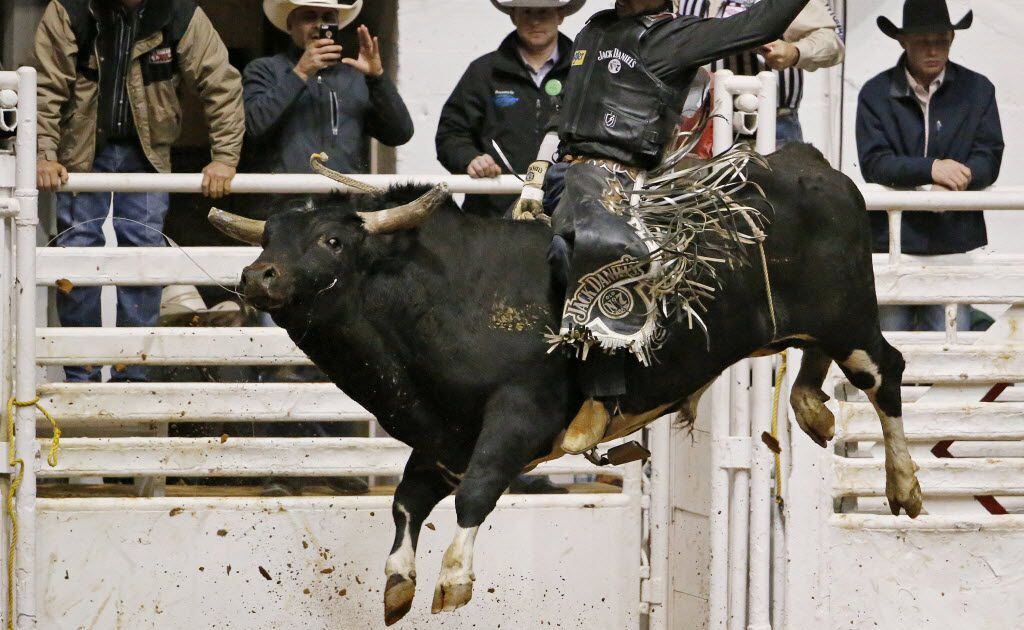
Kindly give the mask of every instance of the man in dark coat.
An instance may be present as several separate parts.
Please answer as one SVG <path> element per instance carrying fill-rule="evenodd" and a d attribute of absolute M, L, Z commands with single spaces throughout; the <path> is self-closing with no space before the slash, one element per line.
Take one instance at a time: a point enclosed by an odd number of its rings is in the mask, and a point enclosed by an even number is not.
<path fill-rule="evenodd" d="M 442 109 L 436 137 L 437 156 L 442 165 L 452 174 L 468 174 L 473 178 L 494 177 L 509 171 L 491 142 L 496 141 L 516 173 L 523 173 L 535 158 L 549 122 L 555 114 L 570 66 L 572 41 L 557 30 L 564 18 L 583 7 L 585 0 L 491 0 L 497 8 L 510 16 L 516 30 L 507 36 L 496 50 L 477 59 L 471 63 Z M 500 215 L 506 212 L 515 196 L 469 195 L 463 205 L 464 211 L 484 215 Z"/>
<path fill-rule="evenodd" d="M 944 0 L 907 0 L 904 9 L 904 27 L 898 28 L 884 16 L 877 19 L 883 33 L 898 40 L 906 51 L 896 66 L 871 79 L 860 92 L 856 130 L 861 170 L 867 182 L 908 189 L 923 187 L 956 191 L 985 189 L 998 178 L 1004 146 L 994 87 L 984 76 L 948 60 L 955 30 L 968 29 L 974 19 L 971 11 L 956 24 L 952 23 Z M 902 218 L 902 252 L 916 255 L 962 254 L 988 243 L 982 211 L 938 213 L 908 212 Z M 881 315 L 884 330 L 940 330 L 944 328 L 944 310 L 937 306 L 886 307 Z M 888 251 L 888 225 L 885 213 L 871 213 L 874 251 Z M 962 307 L 957 319 L 962 330 L 970 327 L 967 307 Z"/>

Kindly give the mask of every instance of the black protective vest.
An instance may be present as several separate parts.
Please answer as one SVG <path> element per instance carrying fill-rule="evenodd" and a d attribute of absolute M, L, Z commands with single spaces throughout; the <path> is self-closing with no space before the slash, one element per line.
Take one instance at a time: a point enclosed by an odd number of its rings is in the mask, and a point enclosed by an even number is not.
<path fill-rule="evenodd" d="M 686 91 L 669 86 L 648 71 L 640 54 L 641 42 L 648 33 L 673 19 L 673 15 L 667 13 L 620 18 L 613 9 L 596 13 L 576 38 L 574 54 L 561 111 L 559 129 L 562 153 L 577 156 L 608 158 L 631 166 L 649 169 L 657 164 L 681 117 Z"/>

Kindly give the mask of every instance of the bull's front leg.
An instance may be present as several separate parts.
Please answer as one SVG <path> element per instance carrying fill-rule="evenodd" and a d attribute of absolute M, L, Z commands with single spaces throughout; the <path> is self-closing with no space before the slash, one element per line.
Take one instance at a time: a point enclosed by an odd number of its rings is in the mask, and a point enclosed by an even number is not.
<path fill-rule="evenodd" d="M 414 451 L 407 463 L 402 479 L 396 489 L 392 510 L 396 530 L 394 545 L 385 565 L 386 583 L 384 598 L 386 626 L 393 625 L 409 612 L 414 597 L 416 580 L 415 555 L 420 531 L 426 518 L 439 501 L 451 493 L 458 481 L 452 473 L 440 467 L 437 463 L 418 452 Z"/>
<path fill-rule="evenodd" d="M 473 548 L 479 527 L 493 510 L 500 496 L 529 463 L 550 448 L 561 429 L 564 414 L 535 405 L 526 389 L 509 387 L 493 397 L 485 414 L 484 424 L 465 473 L 455 494 L 458 529 L 444 556 L 432 606 L 433 613 L 454 611 L 470 602 L 475 576 L 473 569 Z"/>
<path fill-rule="evenodd" d="M 467 604 L 472 599 L 472 586 L 476 578 L 472 568 L 475 538 L 480 526 L 466 527 L 460 526 L 452 542 L 444 554 L 441 570 L 435 590 L 432 606 L 432 613 L 451 612 Z"/>

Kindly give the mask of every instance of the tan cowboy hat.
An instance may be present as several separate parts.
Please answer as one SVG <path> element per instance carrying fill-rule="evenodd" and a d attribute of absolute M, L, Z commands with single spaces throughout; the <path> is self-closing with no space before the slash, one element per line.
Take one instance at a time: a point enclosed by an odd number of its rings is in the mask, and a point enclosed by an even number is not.
<path fill-rule="evenodd" d="M 287 18 L 292 11 L 300 7 L 307 6 L 311 7 L 335 9 L 339 11 L 339 28 L 343 28 L 354 20 L 362 10 L 363 0 L 264 0 L 263 5 L 264 12 L 271 23 L 281 31 L 288 32 Z"/>
<path fill-rule="evenodd" d="M 170 285 L 162 291 L 158 325 L 163 326 L 188 326 L 196 324 L 206 326 L 229 325 L 240 316 L 240 307 L 236 302 L 230 301 L 222 302 L 211 308 L 207 308 L 205 303 L 195 286 L 189 285 Z"/>
<path fill-rule="evenodd" d="M 511 15 L 514 8 L 522 7 L 525 8 L 554 8 L 563 10 L 565 16 L 571 15 L 579 11 L 587 0 L 491 0 L 491 3 L 498 9 L 507 14 Z"/>

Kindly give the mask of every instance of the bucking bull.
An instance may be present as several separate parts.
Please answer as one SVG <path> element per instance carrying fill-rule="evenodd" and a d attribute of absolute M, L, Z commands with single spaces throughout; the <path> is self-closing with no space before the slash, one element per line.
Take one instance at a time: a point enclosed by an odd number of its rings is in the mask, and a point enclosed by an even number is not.
<path fill-rule="evenodd" d="M 543 333 L 558 326 L 562 289 L 553 285 L 545 257 L 552 234 L 545 225 L 463 215 L 443 188 L 406 187 L 375 195 L 326 197 L 311 209 L 283 209 L 264 223 L 213 210 L 209 219 L 231 237 L 264 248 L 258 260 L 244 270 L 240 287 L 247 301 L 270 314 L 300 348 L 348 395 L 372 413 L 389 433 L 413 448 L 394 498 L 395 543 L 386 564 L 385 621 L 390 626 L 410 611 L 415 589 L 415 551 L 421 526 L 438 501 L 455 491 L 458 531 L 444 555 L 431 610 L 452 612 L 472 599 L 473 549 L 477 531 L 513 478 L 539 461 L 561 457 L 561 436 L 583 400 L 575 382 L 575 360 L 548 349 Z M 691 420 L 700 395 L 723 370 L 742 358 L 799 346 L 805 350 L 791 398 L 799 426 L 822 448 L 834 436 L 834 419 L 821 388 L 831 362 L 836 361 L 850 381 L 868 395 L 881 420 L 885 443 L 886 495 L 892 512 L 917 517 L 922 507 L 921 493 L 904 435 L 901 416 L 902 355 L 885 341 L 880 331 L 865 204 L 855 185 L 808 146 L 790 146 L 768 157 L 769 170 L 752 164 L 747 175 L 762 188 L 773 209 L 764 243 L 776 324 L 772 323 L 764 270 L 756 254 L 747 265 L 719 269 L 720 287 L 704 315 L 708 334 L 684 321 L 672 324 L 651 368 L 631 361 L 627 391 L 605 439 L 628 435 L 660 416 L 675 412 Z"/>

